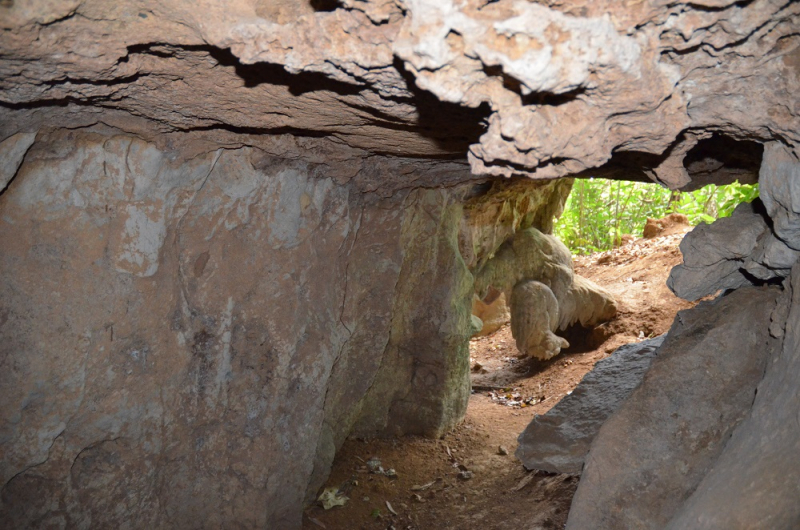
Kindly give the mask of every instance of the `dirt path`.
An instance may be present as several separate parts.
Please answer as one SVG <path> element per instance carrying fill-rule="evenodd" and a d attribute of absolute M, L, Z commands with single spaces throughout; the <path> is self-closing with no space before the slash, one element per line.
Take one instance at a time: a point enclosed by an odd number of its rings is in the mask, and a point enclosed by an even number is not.
<path fill-rule="evenodd" d="M 669 235 L 647 240 L 637 240 L 613 251 L 575 259 L 575 272 L 595 281 L 616 295 L 620 312 L 614 320 L 582 337 L 570 336 L 571 348 L 548 362 L 519 358 L 508 324 L 490 336 L 472 339 L 470 347 L 474 389 L 465 421 L 453 432 L 438 440 L 409 437 L 398 440 L 348 440 L 340 450 L 327 485 L 345 491 L 349 501 L 328 511 L 317 505 L 307 509 L 303 528 L 308 530 L 403 529 L 413 530 L 444 529 L 562 529 L 579 479 L 568 475 L 551 475 L 541 472 L 527 472 L 515 457 L 516 439 L 535 414 L 543 414 L 573 389 L 594 364 L 621 345 L 667 332 L 676 312 L 692 305 L 676 298 L 664 285 L 670 269 L 681 261 L 677 247 L 686 229 L 682 228 Z M 395 469 L 396 477 L 368 472 L 378 458 L 383 470 Z"/>

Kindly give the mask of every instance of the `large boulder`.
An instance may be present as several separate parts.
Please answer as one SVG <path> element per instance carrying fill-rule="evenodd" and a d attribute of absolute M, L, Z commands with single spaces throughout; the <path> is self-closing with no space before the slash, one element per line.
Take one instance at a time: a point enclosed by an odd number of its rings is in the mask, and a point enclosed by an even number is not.
<path fill-rule="evenodd" d="M 683 264 L 676 266 L 671 272 L 667 282 L 668 287 L 679 297 L 693 301 L 705 296 L 712 295 L 721 290 L 733 289 L 753 283 L 745 268 L 745 261 L 754 251 L 759 239 L 768 228 L 759 201 L 752 203 L 744 203 L 738 206 L 730 217 L 720 219 L 712 224 L 701 224 L 685 236 L 679 245 L 684 257 Z"/>
<path fill-rule="evenodd" d="M 779 280 L 788 276 L 792 266 L 800 256 L 800 191 L 797 184 L 800 172 L 800 161 L 793 151 L 775 141 L 766 146 L 761 167 L 760 197 L 751 203 L 740 204 L 729 218 L 720 219 L 711 225 L 701 224 L 685 237 L 680 246 L 685 262 L 673 269 L 667 283 L 676 295 L 689 300 L 695 300 L 718 292 L 767 281 Z"/>
<path fill-rule="evenodd" d="M 800 371 L 800 266 L 795 265 L 791 273 L 791 282 L 785 283 L 786 291 L 780 296 L 778 310 L 773 316 L 772 334 L 783 341 L 782 347 L 768 358 L 765 375 L 754 393 L 752 407 L 726 445 L 724 451 L 665 528 L 672 530 L 686 529 L 711 530 L 726 528 L 800 528 L 800 464 L 800 393 L 797 386 L 797 375 Z"/>
<path fill-rule="evenodd" d="M 604 425 L 593 442 L 569 516 L 568 528 L 699 528 L 800 528 L 800 509 L 796 501 L 800 493 L 800 424 L 797 420 L 800 403 L 796 382 L 800 373 L 798 289 L 800 285 L 796 227 L 800 226 L 800 215 L 794 181 L 800 167 L 797 155 L 781 143 L 766 145 L 760 172 L 761 200 L 738 206 L 732 217 L 697 227 L 683 241 L 684 264 L 673 269 L 668 284 L 678 295 L 692 299 L 722 291 L 722 296 L 679 314 L 642 384 Z"/>
<path fill-rule="evenodd" d="M 683 504 L 717 465 L 731 436 L 748 415 L 765 370 L 780 351 L 780 342 L 769 335 L 770 318 L 780 292 L 777 287 L 744 287 L 712 302 L 703 302 L 695 308 L 680 312 L 640 385 L 602 427 L 591 446 L 569 516 L 567 529 L 664 528 L 680 511 Z M 714 507 L 706 505 L 702 513 L 713 513 Z M 779 492 L 781 498 L 790 492 Z"/>
<path fill-rule="evenodd" d="M 519 437 L 519 443 L 516 455 L 527 469 L 537 469 L 555 473 L 581 473 L 589 447 L 603 424 L 609 417 L 641 382 L 664 339 L 664 336 L 622 346 L 607 358 L 600 360 L 571 393 L 545 414 L 536 416 Z"/>

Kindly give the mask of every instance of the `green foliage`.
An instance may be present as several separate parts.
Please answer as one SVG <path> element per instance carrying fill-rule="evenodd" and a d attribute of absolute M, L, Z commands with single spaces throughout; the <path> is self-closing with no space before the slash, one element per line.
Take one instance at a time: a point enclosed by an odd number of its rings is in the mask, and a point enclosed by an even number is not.
<path fill-rule="evenodd" d="M 671 213 L 681 213 L 686 215 L 693 226 L 703 222 L 709 223 L 720 217 L 728 217 L 739 203 L 751 201 L 758 196 L 758 185 L 749 185 L 736 183 L 723 186 L 710 185 L 693 192 L 675 192 L 655 184 L 599 179 L 576 179 L 562 215 L 555 226 L 555 234 L 576 254 L 587 254 L 609 249 L 619 242 L 624 234 L 631 234 L 640 237 L 647 218 L 661 218 Z"/>

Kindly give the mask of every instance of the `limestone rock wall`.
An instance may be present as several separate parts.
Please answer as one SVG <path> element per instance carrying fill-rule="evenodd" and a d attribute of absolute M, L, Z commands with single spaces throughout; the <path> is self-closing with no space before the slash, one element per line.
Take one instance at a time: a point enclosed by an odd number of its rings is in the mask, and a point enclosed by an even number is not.
<path fill-rule="evenodd" d="M 188 160 L 131 136 L 64 132 L 34 142 L 1 200 L 0 360 L 0 439 L 3 455 L 0 471 L 0 518 L 3 527 L 55 526 L 82 527 L 292 527 L 298 524 L 303 501 L 326 477 L 336 449 L 351 431 L 372 435 L 414 433 L 435 435 L 455 424 L 463 415 L 469 390 L 467 344 L 473 281 L 457 250 L 461 208 L 448 191 L 422 190 L 385 199 L 336 184 L 321 167 L 301 161 L 266 158 L 258 149 L 219 150 Z"/>
<path fill-rule="evenodd" d="M 688 245 L 712 250 L 690 257 L 671 282 L 687 298 L 787 278 L 799 252 L 795 191 L 800 124 L 796 85 L 800 82 L 800 3 L 787 0 L 612 1 L 348 0 L 322 5 L 260 0 L 107 2 L 100 0 L 0 1 L 0 335 L 2 517 L 18 525 L 131 526 L 171 527 L 188 520 L 214 527 L 226 525 L 289 527 L 296 524 L 303 498 L 323 479 L 335 449 L 347 432 L 435 434 L 457 420 L 464 407 L 467 376 L 459 340 L 469 332 L 470 270 L 481 269 L 511 233 L 548 222 L 521 194 L 472 208 L 489 176 L 566 177 L 577 175 L 653 180 L 678 188 L 753 176 L 760 166 L 764 209 L 741 209 L 736 237 L 729 241 L 712 227 L 688 238 Z M 750 417 L 783 418 L 774 408 L 795 396 L 780 375 L 796 368 L 787 360 Z M 782 304 L 772 330 L 793 338 L 791 305 Z M 753 424 L 741 447 L 764 440 L 756 423 L 745 419 L 731 440 Z M 684 516 L 696 521 L 709 506 L 698 501 Z M 796 454 L 784 437 L 763 442 Z M 698 486 L 696 499 L 713 497 L 715 490 Z M 437 390 L 409 399 L 416 388 Z M 782 460 L 757 463 L 763 471 Z M 569 184 L 548 184 L 553 193 Z"/>

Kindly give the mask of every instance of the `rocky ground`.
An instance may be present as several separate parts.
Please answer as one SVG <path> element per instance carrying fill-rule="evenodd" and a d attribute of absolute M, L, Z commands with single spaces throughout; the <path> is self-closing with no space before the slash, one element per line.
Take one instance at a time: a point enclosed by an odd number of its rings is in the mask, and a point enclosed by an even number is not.
<path fill-rule="evenodd" d="M 490 336 L 472 339 L 470 349 L 474 389 L 464 423 L 440 440 L 409 437 L 399 440 L 348 440 L 339 453 L 326 487 L 334 488 L 349 499 L 345 504 L 326 510 L 317 504 L 306 511 L 303 529 L 453 529 L 476 528 L 487 530 L 506 528 L 525 529 L 563 528 L 578 477 L 526 471 L 514 456 L 517 437 L 535 414 L 543 414 L 575 387 L 588 370 L 621 345 L 667 332 L 677 311 L 693 305 L 676 298 L 664 285 L 671 268 L 682 261 L 677 247 L 688 227 L 675 225 L 654 239 L 639 239 L 611 251 L 574 259 L 576 272 L 595 281 L 616 295 L 620 312 L 614 320 L 588 333 L 575 330 L 568 335 L 572 347 L 550 361 L 519 358 L 508 324 Z"/>

